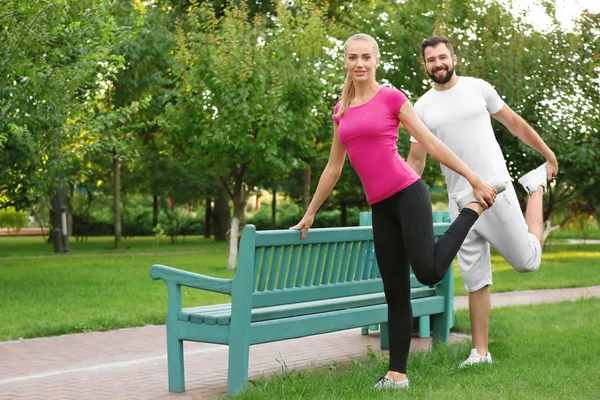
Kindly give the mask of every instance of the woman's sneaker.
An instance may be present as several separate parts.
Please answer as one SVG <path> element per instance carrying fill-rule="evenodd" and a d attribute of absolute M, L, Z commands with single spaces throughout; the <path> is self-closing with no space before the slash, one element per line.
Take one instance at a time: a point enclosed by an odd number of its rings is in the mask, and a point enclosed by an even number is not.
<path fill-rule="evenodd" d="M 486 363 L 491 364 L 492 362 L 492 358 L 490 353 L 488 352 L 485 356 L 478 353 L 476 349 L 472 349 L 470 354 L 467 360 L 466 360 L 459 365 L 459 368 L 464 368 L 475 364 Z"/>
<path fill-rule="evenodd" d="M 461 210 L 466 206 L 471 203 L 479 203 L 473 192 L 471 188 L 463 191 L 459 192 L 454 196 L 456 204 L 457 204 L 459 211 Z M 501 181 L 492 181 L 486 182 L 492 185 L 496 190 L 498 195 L 499 194 L 506 190 L 506 183 Z"/>
<path fill-rule="evenodd" d="M 546 163 L 545 163 L 533 170 L 525 174 L 525 175 L 518 179 L 518 181 L 529 195 L 536 192 L 541 186 L 546 193 L 547 183 L 547 178 Z"/>
<path fill-rule="evenodd" d="M 396 381 L 387 377 L 387 376 L 380 377 L 374 386 L 377 389 L 405 389 L 409 388 L 409 382 L 408 378 L 401 381 Z"/>

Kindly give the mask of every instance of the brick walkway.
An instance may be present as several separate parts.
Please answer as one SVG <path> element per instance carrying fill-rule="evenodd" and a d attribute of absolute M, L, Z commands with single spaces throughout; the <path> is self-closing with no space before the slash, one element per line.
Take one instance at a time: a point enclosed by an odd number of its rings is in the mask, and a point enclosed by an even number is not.
<path fill-rule="evenodd" d="M 185 342 L 186 392 L 180 395 L 167 392 L 166 342 L 164 325 L 147 327 L 8 342 L 0 342 L 0 399 L 187 399 L 205 399 L 223 395 L 226 389 L 227 347 L 218 345 Z M 363 337 L 358 329 L 254 346 L 250 350 L 250 378 L 256 378 L 269 373 L 282 370 L 283 366 L 289 369 L 323 365 L 333 361 L 342 362 L 364 355 L 367 347 L 379 348 L 377 332 Z M 586 288 L 515 292 L 492 295 L 493 306 L 500 306 L 571 300 L 590 297 L 600 297 L 600 286 Z M 412 350 L 429 348 L 430 340 L 414 338 Z M 466 307 L 466 297 L 456 297 L 455 308 Z M 453 335 L 452 340 L 461 340 L 465 337 Z"/>

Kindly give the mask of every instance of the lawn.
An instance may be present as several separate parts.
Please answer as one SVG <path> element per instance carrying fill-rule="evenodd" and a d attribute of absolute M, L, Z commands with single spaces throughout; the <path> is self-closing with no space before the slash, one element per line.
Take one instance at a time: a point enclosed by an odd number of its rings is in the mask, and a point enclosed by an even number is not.
<path fill-rule="evenodd" d="M 433 352 L 416 353 L 409 357 L 408 370 L 411 386 L 409 390 L 393 391 L 378 391 L 372 388 L 373 383 L 387 371 L 388 358 L 372 350 L 366 359 L 355 360 L 347 365 L 332 364 L 325 368 L 309 371 L 291 371 L 251 383 L 250 387 L 235 398 L 240 400 L 265 399 L 484 399 L 597 399 L 600 388 L 598 381 L 600 374 L 600 332 L 597 328 L 600 323 L 600 299 L 495 309 L 492 314 L 490 329 L 490 350 L 495 364 L 476 366 L 462 370 L 456 367 L 465 359 L 471 346 L 470 342 L 437 346 Z M 457 329 L 467 333 L 469 324 L 467 310 L 456 313 Z"/>
<path fill-rule="evenodd" d="M 51 247 L 40 238 L 4 238 L 0 239 L 0 297 L 2 304 L 0 311 L 0 341 L 77 332 L 94 331 L 164 323 L 167 298 L 166 287 L 162 281 L 152 281 L 149 276 L 149 268 L 154 262 L 218 277 L 231 278 L 235 272 L 226 269 L 228 245 L 197 237 L 187 237 L 185 243 L 170 244 L 167 239 L 157 242 L 152 238 L 136 238 L 123 240 L 126 249 L 110 250 L 113 241 L 110 237 L 92 238 L 86 243 L 71 243 L 71 253 L 64 255 L 54 255 Z M 494 256 L 494 291 L 587 286 L 600 284 L 600 245 L 554 245 L 547 248 L 540 271 L 533 274 L 517 274 L 498 255 Z M 189 289 L 184 290 L 184 306 L 216 304 L 229 301 L 228 296 Z M 465 294 L 461 274 L 456 272 L 456 295 Z"/>

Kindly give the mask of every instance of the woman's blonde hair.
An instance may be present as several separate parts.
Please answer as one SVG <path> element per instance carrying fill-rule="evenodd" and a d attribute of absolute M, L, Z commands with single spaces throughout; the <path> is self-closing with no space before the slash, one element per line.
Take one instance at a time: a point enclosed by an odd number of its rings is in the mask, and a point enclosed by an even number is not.
<path fill-rule="evenodd" d="M 350 74 L 348 72 L 345 82 L 341 96 L 341 105 L 336 115 L 339 119 L 345 112 L 349 106 L 355 95 L 355 89 L 353 80 L 350 78 Z M 375 57 L 379 57 L 379 52 L 378 45 L 374 38 L 367 34 L 362 33 L 358 33 L 348 38 L 344 44 L 344 60 L 346 59 L 347 53 L 348 48 L 351 42 L 359 40 L 369 41 L 373 44 L 375 53 Z"/>

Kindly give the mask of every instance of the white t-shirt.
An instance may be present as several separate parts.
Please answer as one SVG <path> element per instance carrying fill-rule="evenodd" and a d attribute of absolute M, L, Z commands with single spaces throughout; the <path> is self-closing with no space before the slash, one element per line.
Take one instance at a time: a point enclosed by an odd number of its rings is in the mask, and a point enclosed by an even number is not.
<path fill-rule="evenodd" d="M 419 117 L 432 132 L 437 137 L 444 143 L 464 162 L 485 181 L 498 180 L 507 182 L 511 181 L 502 152 L 496 138 L 492 127 L 490 114 L 498 113 L 503 106 L 504 102 L 493 87 L 486 81 L 476 78 L 460 76 L 454 87 L 444 91 L 438 91 L 433 88 L 423 95 L 415 104 L 415 109 Z M 464 177 L 441 164 L 441 169 L 445 176 L 449 197 L 453 198 L 456 193 L 471 187 L 468 181 Z M 411 137 L 412 142 L 418 141 Z"/>

